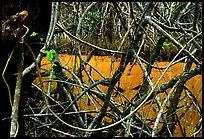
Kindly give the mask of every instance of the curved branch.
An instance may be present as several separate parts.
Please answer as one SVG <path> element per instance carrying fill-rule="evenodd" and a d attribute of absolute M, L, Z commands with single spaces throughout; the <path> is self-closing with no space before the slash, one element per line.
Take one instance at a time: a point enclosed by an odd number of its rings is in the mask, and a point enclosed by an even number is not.
<path fill-rule="evenodd" d="M 107 49 L 101 48 L 95 45 L 89 43 L 85 41 L 80 39 L 73 35 L 62 27 L 61 25 L 57 23 L 56 25 L 68 35 L 72 38 L 76 40 L 89 46 L 98 50 L 100 50 L 106 52 L 115 53 L 120 54 L 124 54 L 125 52 L 118 51 Z"/>

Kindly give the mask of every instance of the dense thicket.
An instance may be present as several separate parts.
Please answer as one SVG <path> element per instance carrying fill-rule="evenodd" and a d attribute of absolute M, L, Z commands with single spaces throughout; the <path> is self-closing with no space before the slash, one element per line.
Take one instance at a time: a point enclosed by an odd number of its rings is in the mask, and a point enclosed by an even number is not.
<path fill-rule="evenodd" d="M 1 109 L 1 114 L 3 134 L 8 136 L 10 131 L 10 123 L 12 124 L 12 120 L 18 120 L 19 125 L 14 121 L 12 126 L 14 133 L 21 136 L 25 133 L 26 136 L 38 137 L 47 136 L 95 137 L 99 136 L 110 137 L 152 137 L 156 136 L 167 137 L 175 137 L 175 129 L 180 131 L 182 136 L 201 136 L 202 132 L 202 110 L 200 98 L 202 91 L 202 86 L 194 92 L 187 85 L 187 81 L 195 77 L 199 78 L 202 73 L 202 2 L 56 2 L 50 3 L 42 2 L 38 3 L 32 2 L 28 3 L 20 2 L 10 2 L 2 4 L 2 44 L 0 48 L 1 56 L 1 86 L 3 91 Z M 121 78 L 129 64 L 131 64 L 128 75 L 135 64 L 138 64 L 142 72 L 142 83 L 131 90 L 136 90 L 129 100 L 123 93 L 125 91 L 120 85 Z M 8 87 L 5 85 L 8 83 L 13 100 L 15 101 L 14 93 L 18 92 L 18 78 L 19 73 L 23 73 L 20 104 L 18 119 L 12 117 L 10 122 L 11 111 Z M 104 76 L 104 73 L 99 72 L 90 62 L 94 55 L 103 55 L 111 57 L 111 67 L 110 76 Z M 181 62 L 185 63 L 180 74 L 159 84 L 170 67 Z M 200 118 L 193 122 L 191 131 L 186 131 L 184 115 L 189 114 L 190 109 L 194 109 L 194 113 Z M 61 53 L 75 56 L 75 61 L 73 66 L 69 66 L 63 65 L 59 58 Z M 40 64 L 40 59 L 45 55 L 50 64 L 47 68 L 37 66 L 36 63 Z M 162 74 L 154 83 L 151 77 L 153 69 L 158 69 Z M 159 67 L 154 64 L 159 61 L 168 61 L 170 65 L 163 67 Z M 19 72 L 19 65 L 21 61 L 21 57 L 24 57 L 24 65 Z M 149 111 L 153 111 L 157 115 L 153 118 L 148 117 Z M 114 61 L 121 59 L 118 67 L 114 70 Z M 8 64 L 9 56 L 15 47 L 15 50 Z M 63 59 L 64 62 L 68 64 L 72 59 Z M 34 61 L 31 71 L 27 67 Z M 93 74 L 97 74 L 100 78 L 94 78 Z M 35 78 L 35 84 L 30 84 Z M 142 109 L 147 106 L 145 113 Z M 28 15 L 23 11 L 24 10 L 28 11 Z M 26 34 L 26 28 L 30 30 Z M 84 59 L 83 54 L 88 56 Z M 13 108 L 14 112 L 18 106 Z M 24 41 L 21 40 L 25 37 Z"/>

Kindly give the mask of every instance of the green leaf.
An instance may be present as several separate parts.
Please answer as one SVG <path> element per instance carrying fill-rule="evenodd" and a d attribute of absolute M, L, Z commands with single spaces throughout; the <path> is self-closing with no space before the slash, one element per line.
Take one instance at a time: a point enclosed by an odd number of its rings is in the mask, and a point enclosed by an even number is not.
<path fill-rule="evenodd" d="M 87 17 L 85 19 L 90 21 L 91 19 Z"/>
<path fill-rule="evenodd" d="M 53 57 L 52 53 L 47 53 L 47 57 L 50 62 L 51 62 L 54 56 Z"/>
<path fill-rule="evenodd" d="M 166 42 L 164 42 L 163 45 L 165 47 L 169 47 L 169 44 Z"/>
<path fill-rule="evenodd" d="M 34 37 L 38 34 L 40 33 L 32 32 L 32 35 L 31 33 L 30 37 Z"/>
<path fill-rule="evenodd" d="M 91 26 L 89 25 L 91 24 L 85 23 L 83 24 L 87 27 Z"/>
<path fill-rule="evenodd" d="M 57 67 L 57 65 L 55 64 L 53 64 L 53 67 Z"/>
<path fill-rule="evenodd" d="M 100 13 L 97 13 L 96 18 L 100 18 Z"/>
<path fill-rule="evenodd" d="M 48 50 L 44 50 L 43 53 L 47 55 L 49 52 Z"/>
<path fill-rule="evenodd" d="M 52 79 L 56 79 L 56 75 L 52 75 L 51 79 L 52 77 Z"/>
<path fill-rule="evenodd" d="M 154 114 L 155 113 L 157 113 L 155 108 L 153 107 Z"/>
<path fill-rule="evenodd" d="M 55 88 L 55 85 L 51 84 L 51 88 Z"/>
<path fill-rule="evenodd" d="M 41 37 L 40 40 L 41 42 L 45 39 Z"/>
<path fill-rule="evenodd" d="M 52 69 L 51 66 L 48 70 L 49 74 L 52 70 Z"/>
<path fill-rule="evenodd" d="M 90 32 L 88 30 L 84 30 L 85 34 L 86 33 Z"/>
<path fill-rule="evenodd" d="M 56 50 L 54 49 L 50 50 L 50 51 L 54 56 L 56 54 Z"/>

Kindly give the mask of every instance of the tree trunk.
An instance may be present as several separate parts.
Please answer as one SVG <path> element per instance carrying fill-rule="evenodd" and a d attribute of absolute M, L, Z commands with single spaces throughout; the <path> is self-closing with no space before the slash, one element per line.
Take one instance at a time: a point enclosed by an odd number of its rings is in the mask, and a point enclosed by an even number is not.
<path fill-rule="evenodd" d="M 11 94 L 11 98 L 12 102 L 15 89 L 16 84 L 17 70 L 20 55 L 19 50 L 20 50 L 18 46 L 19 40 L 26 31 L 23 25 L 29 28 L 29 32 L 26 34 L 23 45 L 25 51 L 24 58 L 25 58 L 24 65 L 24 69 L 28 66 L 34 61 L 32 51 L 36 57 L 42 47 L 42 43 L 45 42 L 46 37 L 49 27 L 50 18 L 51 10 L 51 2 L 32 2 L 16 1 L 14 2 L 2 2 L 2 43 L 0 47 L 0 70 L 1 74 L 2 74 L 0 78 L 1 96 L 0 98 L 1 104 L 0 136 L 9 137 L 11 120 L 10 121 L 11 111 L 11 107 L 8 88 L 6 84 L 8 84 Z M 25 106 L 26 98 L 32 95 L 31 88 L 31 84 L 34 78 L 33 74 L 29 73 L 23 77 L 20 103 L 18 119 L 19 123 L 19 127 L 17 136 L 23 136 L 25 135 L 23 127 L 24 125 L 23 114 L 24 110 L 23 106 Z M 28 14 L 25 18 L 20 13 L 25 10 Z M 31 37 L 30 35 L 34 32 L 38 33 L 38 35 Z M 43 37 L 43 41 L 39 40 Z M 35 74 L 35 70 L 31 72 Z M 10 56 L 9 62 L 7 62 Z M 11 54 L 13 50 L 13 54 Z M 41 42 L 41 44 L 38 43 Z"/>

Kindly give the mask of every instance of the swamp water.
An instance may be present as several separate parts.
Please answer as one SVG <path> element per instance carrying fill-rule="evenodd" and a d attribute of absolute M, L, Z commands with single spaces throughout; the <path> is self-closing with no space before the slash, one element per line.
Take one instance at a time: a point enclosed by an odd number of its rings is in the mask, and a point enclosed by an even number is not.
<path fill-rule="evenodd" d="M 131 89 L 141 84 L 143 79 L 143 73 L 141 69 L 138 64 L 134 65 L 129 75 L 128 76 L 128 71 L 131 65 L 128 64 L 120 80 L 119 87 L 125 91 L 121 93 L 130 100 L 135 94 L 139 90 L 133 90 Z M 120 62 L 117 58 L 114 63 L 114 66 L 111 65 L 111 57 L 105 56 L 93 56 L 89 63 L 91 65 L 97 69 L 102 75 L 108 78 L 112 76 L 116 70 Z M 185 127 L 186 136 L 190 136 L 190 133 L 193 133 L 194 128 L 197 122 L 200 118 L 200 117 L 195 107 L 192 105 L 180 121 L 183 129 Z M 194 95 L 198 101 L 199 105 L 202 107 L 202 75 L 198 75 L 187 81 L 186 85 L 188 88 Z M 182 73 L 182 68 L 183 70 L 184 63 L 177 63 L 169 68 L 159 83 L 160 85 L 165 82 Z M 79 67 L 79 59 L 72 55 L 60 54 L 59 57 L 62 65 L 67 67 L 72 70 L 74 69 L 74 64 L 77 70 Z M 156 104 L 151 105 L 150 112 L 146 113 L 150 105 L 146 105 L 144 104 L 138 112 L 145 117 L 149 119 L 157 117 L 158 111 Z M 178 107 L 182 106 L 177 112 L 178 115 L 180 115 L 184 112 L 186 107 L 191 103 L 190 98 L 186 97 L 186 93 L 183 91 L 181 96 L 181 100 L 178 105 Z M 77 101 L 78 106 L 81 111 L 86 110 L 94 110 L 93 104 L 88 105 L 88 100 L 86 96 L 86 104 L 83 98 Z M 154 85 L 161 75 L 164 70 L 160 70 L 153 68 L 150 77 L 153 84 Z M 125 102 L 125 98 L 121 95 L 117 95 L 114 91 L 112 99 L 117 102 L 119 109 L 123 109 L 121 105 Z M 94 80 L 100 80 L 104 78 L 99 74 L 92 68 L 87 64 L 87 69 L 90 74 Z M 49 69 L 51 65 L 47 58 L 43 58 L 41 63 L 43 69 Z M 167 66 L 170 62 L 155 62 L 154 66 L 162 67 Z M 162 104 L 167 95 L 164 92 L 158 95 L 161 104 Z M 82 79 L 84 83 L 89 84 L 89 79 L 83 70 L 83 75 Z M 180 136 L 182 135 L 177 124 L 176 128 L 174 131 L 174 136 Z M 105 94 L 108 87 L 106 86 L 98 85 Z M 78 87 L 74 89 L 77 94 L 81 92 L 81 88 Z M 94 101 L 99 111 L 102 107 Z M 44 83 L 45 91 L 47 88 L 47 83 Z M 67 71 L 66 73 L 70 78 L 71 76 Z M 87 56 L 83 56 L 84 61 Z M 33 82 L 35 83 L 38 82 L 37 79 Z M 93 117 L 97 113 L 92 113 Z M 170 90 L 169 88 L 166 92 L 168 93 Z M 87 106 L 84 109 L 84 103 Z M 191 68 L 195 68 L 194 64 Z M 110 120 L 108 117 L 104 119 Z M 56 85 L 56 82 L 51 84 Z M 104 103 L 102 101 L 98 100 L 99 102 Z M 162 126 L 159 124 L 159 128 Z M 168 101 L 167 105 L 170 103 Z M 143 65 L 146 66 L 146 64 Z M 165 113 L 165 108 L 164 111 Z"/>

